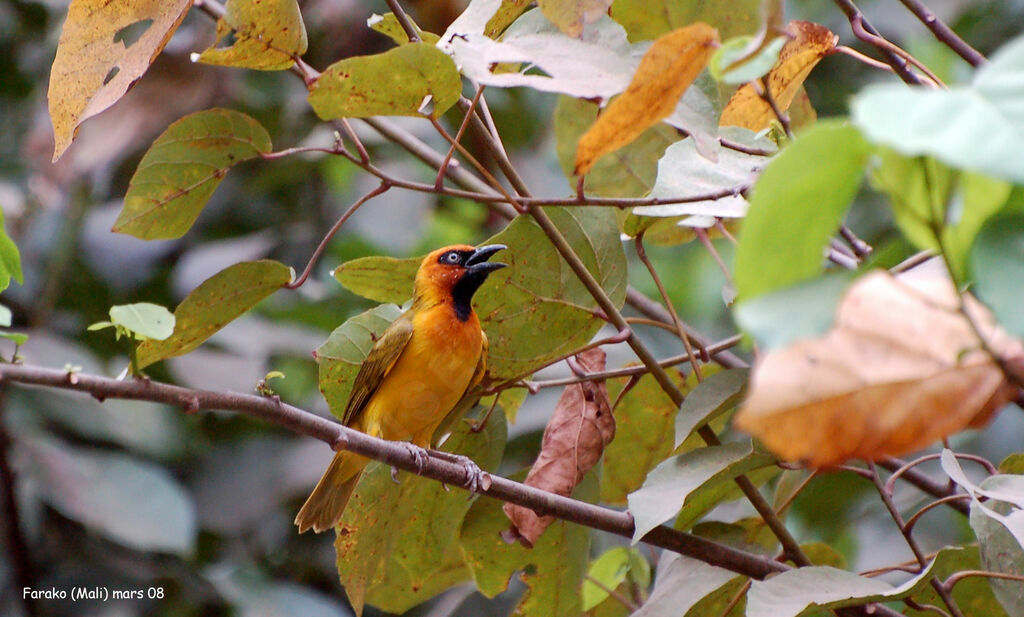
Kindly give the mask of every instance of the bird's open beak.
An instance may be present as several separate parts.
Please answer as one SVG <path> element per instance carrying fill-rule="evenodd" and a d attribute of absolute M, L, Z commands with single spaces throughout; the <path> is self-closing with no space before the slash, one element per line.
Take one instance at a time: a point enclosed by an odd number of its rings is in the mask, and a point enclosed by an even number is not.
<path fill-rule="evenodd" d="M 477 248 L 474 252 L 465 262 L 465 267 L 471 272 L 475 274 L 488 274 L 493 271 L 506 267 L 507 264 L 496 262 L 488 262 L 487 260 L 496 253 L 507 248 L 505 245 L 496 244 Z"/>

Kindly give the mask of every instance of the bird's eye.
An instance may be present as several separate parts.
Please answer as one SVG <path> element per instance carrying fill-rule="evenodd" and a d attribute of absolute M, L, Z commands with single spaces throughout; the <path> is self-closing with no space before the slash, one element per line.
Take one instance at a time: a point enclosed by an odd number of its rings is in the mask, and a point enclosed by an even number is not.
<path fill-rule="evenodd" d="M 444 258 L 446 262 L 452 264 L 456 264 L 460 262 L 460 258 L 459 254 L 453 251 L 446 254 Z"/>

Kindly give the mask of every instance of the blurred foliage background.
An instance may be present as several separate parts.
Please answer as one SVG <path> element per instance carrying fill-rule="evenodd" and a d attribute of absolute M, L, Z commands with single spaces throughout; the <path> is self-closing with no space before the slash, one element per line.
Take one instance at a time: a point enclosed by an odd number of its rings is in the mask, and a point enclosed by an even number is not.
<path fill-rule="evenodd" d="M 67 2 L 2 0 L 0 12 L 0 200 L 8 230 L 22 251 L 26 284 L 9 288 L 1 301 L 14 310 L 15 327 L 31 336 L 19 353 L 29 362 L 49 367 L 80 366 L 87 372 L 115 375 L 127 365 L 124 349 L 106 332 L 85 332 L 115 304 L 145 301 L 172 307 L 205 278 L 238 261 L 272 257 L 300 270 L 338 213 L 376 183 L 339 157 L 298 157 L 241 165 L 226 178 L 192 230 L 181 240 L 146 242 L 109 232 L 132 173 L 149 143 L 173 121 L 193 111 L 222 106 L 246 112 L 268 128 L 277 149 L 312 142 L 328 130 L 309 110 L 301 81 L 286 73 L 262 73 L 194 64 L 188 56 L 214 41 L 214 22 L 193 10 L 151 70 L 115 107 L 86 123 L 74 145 L 57 164 L 50 164 L 53 136 L 45 107 L 48 76 Z M 348 615 L 336 578 L 332 537 L 296 534 L 291 518 L 331 456 L 324 445 L 236 415 L 214 413 L 186 416 L 180 410 L 148 403 L 92 400 L 89 396 L 18 388 L 0 392 L 3 454 L 16 473 L 15 491 L 37 588 L 101 585 L 113 589 L 142 590 L 149 598 L 123 602 L 41 602 L 41 614 L 108 616 L 151 615 Z M 447 243 L 476 243 L 500 227 L 483 205 L 396 190 L 359 212 L 330 245 L 312 280 L 296 291 L 281 291 L 191 354 L 156 365 L 148 371 L 155 378 L 200 388 L 249 392 L 270 369 L 286 373 L 272 384 L 284 400 L 326 414 L 310 354 L 342 320 L 370 306 L 334 282 L 328 271 L 347 259 L 374 254 L 413 256 Z M 799 537 L 831 542 L 859 569 L 899 560 L 903 543 L 890 541 L 897 530 L 875 514 L 882 506 L 860 482 L 839 476 L 813 485 L 795 504 Z M 551 119 L 555 98 L 532 91 L 491 89 L 487 96 L 513 161 L 539 194 L 566 195 L 570 189 L 556 161 Z M 723 276 L 698 243 L 648 249 L 684 319 L 716 337 L 733 333 L 723 306 Z M 343 57 L 382 51 L 390 42 L 364 27 L 367 16 L 387 11 L 385 3 L 367 0 L 307 0 L 301 4 L 310 39 L 307 61 L 319 69 Z M 984 54 L 999 46 L 1024 24 L 1024 0 L 931 0 L 927 4 Z M 950 83 L 962 80 L 968 68 L 894 0 L 864 0 L 858 3 L 881 33 L 915 54 Z M 824 59 L 806 86 L 820 117 L 844 114 L 850 94 L 884 75 L 842 55 Z M 512 428 L 503 474 L 530 464 L 557 392 L 530 397 Z M 891 264 L 909 254 L 869 192 L 857 202 L 848 224 L 875 247 L 880 264 Z M 418 615 L 504 614 L 520 591 L 515 586 L 496 603 L 488 603 L 465 585 L 412 612 Z M 1024 427 L 1020 414 L 1005 414 L 987 431 L 960 437 L 959 451 L 982 449 L 994 461 L 1013 451 Z M 405 178 L 432 183 L 434 172 L 368 131 L 361 136 L 381 166 Z M 829 1 L 789 1 L 786 17 L 819 21 L 840 35 L 842 42 L 859 48 L 843 15 Z M 460 0 L 424 0 L 405 3 L 423 28 L 440 33 L 461 10 Z M 21 589 L 15 588 L 10 537 L 0 555 L 0 614 L 21 615 Z M 440 150 L 447 149 L 427 123 L 398 117 L 397 122 Z M 632 284 L 647 293 L 657 292 L 629 250 Z M 927 547 L 927 526 L 948 527 L 957 519 L 942 512 L 925 521 L 920 537 Z M 679 353 L 651 332 L 641 332 L 658 354 Z M 727 504 L 711 516 L 731 521 L 746 512 Z M 624 351 L 609 358 L 609 367 L 631 360 Z M 596 543 L 595 552 L 619 540 Z M 728 260 L 730 245 L 717 246 Z"/>

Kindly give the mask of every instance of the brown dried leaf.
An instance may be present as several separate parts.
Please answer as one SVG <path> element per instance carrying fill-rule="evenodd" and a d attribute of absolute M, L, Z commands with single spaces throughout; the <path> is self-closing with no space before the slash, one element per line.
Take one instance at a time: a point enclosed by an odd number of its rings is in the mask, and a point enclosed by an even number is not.
<path fill-rule="evenodd" d="M 614 439 L 615 423 L 610 406 L 605 382 L 588 381 L 566 387 L 544 432 L 541 451 L 524 484 L 568 497 L 583 477 L 600 459 L 605 448 Z M 529 508 L 507 503 L 503 508 L 512 525 L 505 539 L 517 539 L 531 547 L 555 517 L 540 516 Z M 578 362 L 588 372 L 597 372 L 605 369 L 605 352 L 595 347 L 576 356 Z"/>
<path fill-rule="evenodd" d="M 850 288 L 839 306 L 835 326 L 824 336 L 770 352 L 760 359 L 752 376 L 750 395 L 735 418 L 735 426 L 757 437 L 783 459 L 804 461 L 813 466 L 832 466 L 850 458 L 872 459 L 914 451 L 965 428 L 985 424 L 995 412 L 1015 396 L 1016 388 L 1007 382 L 998 365 L 983 348 L 970 325 L 957 308 L 957 298 L 947 276 L 916 274 L 896 279 L 881 270 L 864 277 Z M 966 307 L 991 347 L 999 356 L 1015 363 L 1024 358 L 1024 346 L 996 325 L 987 310 L 969 296 Z"/>
<path fill-rule="evenodd" d="M 630 143 L 650 127 L 673 113 L 681 96 L 706 66 L 719 40 L 717 30 L 701 21 L 660 36 L 642 58 L 630 84 L 623 94 L 614 100 L 578 142 L 574 174 L 578 176 L 587 173 L 599 158 Z"/>
<path fill-rule="evenodd" d="M 791 21 L 784 30 L 791 38 L 782 49 L 778 60 L 767 76 L 769 90 L 779 109 L 784 112 L 789 109 L 800 87 L 816 64 L 834 49 L 839 38 L 825 27 L 812 22 L 802 21 Z M 752 84 L 748 83 L 739 88 L 730 99 L 720 118 L 720 126 L 738 126 L 757 131 L 767 128 L 775 118 L 775 114 L 767 102 L 758 93 Z"/>
<path fill-rule="evenodd" d="M 114 2 L 107 0 L 73 0 L 63 27 L 51 73 L 48 95 L 50 113 L 55 135 L 54 162 L 69 147 L 81 123 L 113 105 L 149 67 L 167 43 L 191 6 L 193 0 L 126 0 Z M 144 31 L 134 42 L 128 38 L 143 27 Z"/>

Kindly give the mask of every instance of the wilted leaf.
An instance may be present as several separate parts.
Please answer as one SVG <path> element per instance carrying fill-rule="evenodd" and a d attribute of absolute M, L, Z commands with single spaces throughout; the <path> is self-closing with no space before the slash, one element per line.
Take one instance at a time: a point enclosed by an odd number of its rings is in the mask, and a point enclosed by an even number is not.
<path fill-rule="evenodd" d="M 833 465 L 854 457 L 872 460 L 885 455 L 897 455 L 927 446 L 937 439 L 988 421 L 992 414 L 1015 395 L 998 366 L 981 347 L 971 327 L 957 310 L 958 300 L 947 277 L 926 274 L 896 279 L 880 271 L 866 275 L 851 287 L 840 304 L 834 326 L 824 337 L 798 342 L 783 349 L 770 351 L 758 360 L 752 379 L 749 398 L 735 417 L 735 427 L 755 435 L 783 459 L 804 461 L 813 466 Z M 984 308 L 966 297 L 968 309 L 994 351 L 1011 361 L 1024 355 L 1024 347 L 995 326 Z"/>
<path fill-rule="evenodd" d="M 383 256 L 374 256 L 350 260 L 337 267 L 332 273 L 336 280 L 348 290 L 376 302 L 384 303 L 403 304 L 412 297 L 415 276 L 422 261 L 421 257 L 399 259 Z"/>
<path fill-rule="evenodd" d="M 615 590 L 629 577 L 641 589 L 646 590 L 650 583 L 650 566 L 645 558 L 635 549 L 620 546 L 610 549 L 596 559 L 592 561 L 588 569 L 588 580 L 584 581 L 582 588 L 583 611 L 589 611 L 609 597 L 608 589 Z M 591 581 L 597 581 L 600 585 Z"/>
<path fill-rule="evenodd" d="M 391 613 L 402 613 L 448 588 L 470 578 L 457 541 L 462 522 L 472 503 L 463 491 L 447 491 L 439 482 L 404 473 L 399 484 L 394 483 L 387 465 L 375 463 L 367 467 L 338 526 L 335 543 L 339 576 L 354 607 L 360 612 L 364 602 Z M 471 457 L 483 470 L 493 470 L 501 460 L 505 444 L 507 423 L 498 411 L 483 431 L 474 434 L 469 423 L 461 422 L 441 450 Z"/>
<path fill-rule="evenodd" d="M 775 460 L 771 456 L 755 451 L 750 443 L 731 443 L 697 449 L 672 458 L 660 464 L 648 476 L 642 487 L 628 496 L 629 509 L 635 519 L 634 544 L 650 531 L 678 514 L 691 493 L 699 488 L 713 484 L 731 483 L 734 478 L 751 470 L 773 464 Z"/>
<path fill-rule="evenodd" d="M 706 65 L 718 40 L 717 32 L 707 24 L 696 23 L 660 37 L 644 55 L 627 89 L 604 110 L 595 123 L 581 138 L 577 149 L 574 175 L 585 175 L 599 157 L 629 143 L 641 134 L 644 130 L 670 115 L 675 109 L 679 99 Z"/>
<path fill-rule="evenodd" d="M 350 392 L 359 368 L 375 342 L 402 312 L 400 308 L 392 304 L 385 304 L 351 317 L 333 331 L 327 340 L 314 353 L 319 366 L 319 377 L 320 389 L 324 396 L 332 413 L 339 419 L 343 418 Z"/>
<path fill-rule="evenodd" d="M 603 197 L 635 197 L 647 194 L 654 185 L 659 161 L 668 146 L 682 139 L 677 131 L 666 123 L 659 123 L 649 128 L 632 142 L 596 162 L 585 178 L 584 189 L 586 194 Z M 555 108 L 554 117 L 556 148 L 560 166 L 570 183 L 575 183 L 576 179 L 573 173 L 579 139 L 598 118 L 599 106 L 586 100 L 560 96 Z"/>
<path fill-rule="evenodd" d="M 349 117 L 391 116 L 438 117 L 458 101 L 462 88 L 462 82 L 458 70 L 450 57 L 433 45 L 421 42 L 403 45 L 380 54 L 347 58 L 329 66 L 310 87 L 309 102 L 319 117 L 325 120 Z"/>
<path fill-rule="evenodd" d="M 545 429 L 540 453 L 525 481 L 526 485 L 564 496 L 570 495 L 586 473 L 596 464 L 615 433 L 615 421 L 612 415 L 605 382 L 586 381 L 578 384 L 566 386 Z M 549 515 L 540 516 L 531 509 L 507 502 L 503 508 L 512 523 L 510 536 L 532 546 L 555 518 Z M 581 367 L 588 373 L 604 371 L 606 353 L 599 348 L 593 348 L 575 356 Z"/>
<path fill-rule="evenodd" d="M 804 21 L 791 21 L 784 31 L 792 38 L 783 46 L 777 63 L 768 74 L 766 78 L 768 89 L 781 112 L 788 110 L 803 82 L 817 63 L 834 49 L 839 38 L 822 25 Z M 758 131 L 768 128 L 776 118 L 773 110 L 751 84 L 745 84 L 736 91 L 724 109 L 720 121 L 721 126 L 738 126 Z"/>
<path fill-rule="evenodd" d="M 74 0 L 70 5 L 51 71 L 48 97 L 50 114 L 54 129 L 55 141 L 53 161 L 57 160 L 70 145 L 80 125 L 86 120 L 113 105 L 148 68 L 167 43 L 191 6 L 191 0 L 128 0 L 116 2 L 101 0 Z"/>
<path fill-rule="evenodd" d="M 899 586 L 894 586 L 881 580 L 863 577 L 851 572 L 826 566 L 803 567 L 788 571 L 763 581 L 753 581 L 747 596 L 747 617 L 795 617 L 814 614 L 823 609 L 830 609 L 895 600 L 907 597 L 928 585 L 934 568 L 966 550 L 960 547 L 948 547 L 941 550 L 922 572 Z"/>
<path fill-rule="evenodd" d="M 382 15 L 376 14 L 367 19 L 367 24 L 371 29 L 388 37 L 393 40 L 396 44 L 403 45 L 410 42 L 408 35 L 393 13 L 389 12 Z M 433 45 L 437 43 L 440 39 L 438 35 L 431 32 L 424 31 L 414 24 L 417 33 L 423 42 Z"/>
<path fill-rule="evenodd" d="M 481 499 L 476 501 L 464 520 L 460 541 L 465 559 L 472 571 L 478 590 L 487 597 L 495 596 L 508 588 L 511 578 L 518 573 L 528 590 L 518 604 L 515 614 L 522 617 L 578 617 L 581 609 L 580 589 L 585 575 L 592 533 L 586 527 L 561 520 L 555 521 L 530 550 L 518 543 L 508 544 L 501 539 L 500 534 L 508 525 L 508 520 L 503 511 L 500 502 L 492 499 Z M 595 474 L 587 475 L 571 496 L 575 499 L 593 503 L 597 497 L 597 484 Z"/>
<path fill-rule="evenodd" d="M 874 142 L 885 145 L 907 156 L 930 155 L 955 168 L 969 170 L 1018 183 L 1024 182 L 1024 157 L 1020 156 L 1019 145 L 1024 137 L 1024 114 L 1020 113 L 1020 101 L 1024 91 L 1021 85 L 1024 78 L 1024 36 L 1018 36 L 1004 46 L 979 68 L 969 86 L 938 90 L 890 85 L 871 86 L 858 93 L 851 105 L 853 122 Z M 914 109 L 910 116 L 895 111 Z"/>
<path fill-rule="evenodd" d="M 544 16 L 568 36 L 579 38 L 583 32 L 584 25 L 595 21 L 604 16 L 613 0 L 538 0 L 538 5 Z"/>
<path fill-rule="evenodd" d="M 823 270 L 825 250 L 859 188 L 871 148 L 855 128 L 837 121 L 818 123 L 799 136 L 768 163 L 755 186 L 736 252 L 734 272 L 737 292 L 741 301 L 815 277 Z"/>
<path fill-rule="evenodd" d="M 152 145 L 139 163 L 125 196 L 124 206 L 113 227 L 113 231 L 132 235 L 145 240 L 178 238 L 189 229 L 229 169 L 240 162 L 255 158 L 271 150 L 270 137 L 261 125 L 245 114 L 225 109 L 212 109 L 191 114 L 172 124 Z"/>
<path fill-rule="evenodd" d="M 212 46 L 200 54 L 198 62 L 263 70 L 282 70 L 290 68 L 294 63 L 294 58 L 306 53 L 307 37 L 300 10 L 296 0 L 228 0 L 225 4 L 225 15 L 217 21 L 217 44 L 232 38 L 231 46 L 221 47 Z"/>
<path fill-rule="evenodd" d="M 79 449 L 69 444 L 40 436 L 27 439 L 23 436 L 19 443 L 32 462 L 27 467 L 36 479 L 35 485 L 47 502 L 65 516 L 124 546 L 141 551 L 156 551 L 188 556 L 193 550 L 197 532 L 194 507 L 189 495 L 167 471 L 155 465 L 118 453 Z"/>
<path fill-rule="evenodd" d="M 632 617 L 677 617 L 684 614 L 701 599 L 738 576 L 733 572 L 670 551 L 665 553 L 658 566 L 654 587 L 650 597 Z"/>
<path fill-rule="evenodd" d="M 443 35 L 439 46 L 452 55 L 462 72 L 476 83 L 497 87 L 526 86 L 540 91 L 566 94 L 580 98 L 608 98 L 624 90 L 628 85 L 637 63 L 622 28 L 608 17 L 603 17 L 586 28 L 581 39 L 570 38 L 561 32 L 536 9 L 521 16 L 505 33 L 499 43 L 483 33 L 484 23 L 473 23 L 456 20 Z M 521 67 L 518 71 L 506 71 L 509 65 Z"/>
<path fill-rule="evenodd" d="M 109 313 L 112 322 L 133 332 L 139 341 L 150 340 L 161 341 L 169 337 L 173 332 L 175 324 L 175 317 L 165 307 L 150 303 L 136 303 L 128 305 L 119 305 L 111 307 Z"/>
<path fill-rule="evenodd" d="M 173 335 L 161 341 L 146 341 L 139 345 L 137 351 L 138 367 L 142 368 L 165 358 L 183 355 L 194 349 L 228 323 L 232 321 L 291 280 L 293 275 L 292 269 L 270 259 L 253 262 L 242 262 L 225 269 L 205 281 L 195 289 L 179 304 L 174 313 L 176 325 Z"/>

